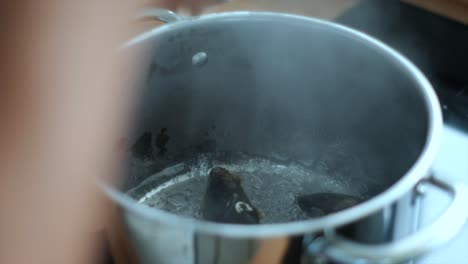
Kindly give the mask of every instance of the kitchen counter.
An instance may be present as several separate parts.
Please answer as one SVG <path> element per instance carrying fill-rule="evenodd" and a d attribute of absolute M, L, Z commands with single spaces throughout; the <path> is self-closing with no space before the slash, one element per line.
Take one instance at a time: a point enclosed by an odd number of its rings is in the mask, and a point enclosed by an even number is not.
<path fill-rule="evenodd" d="M 302 15 L 316 17 L 324 19 L 333 19 L 360 1 L 356 0 L 234 0 L 231 2 L 213 7 L 206 10 L 207 13 L 233 11 L 239 10 L 260 11 L 282 12 Z"/>
<path fill-rule="evenodd" d="M 259 11 L 265 11 L 282 12 L 316 17 L 326 19 L 333 19 L 337 17 L 343 12 L 362 1 L 360 0 L 232 0 L 231 2 L 206 9 L 206 13 L 242 10 Z M 468 25 L 468 0 L 405 0 L 403 1 L 441 15 L 446 16 Z M 383 0 L 375 0 L 377 2 Z"/>

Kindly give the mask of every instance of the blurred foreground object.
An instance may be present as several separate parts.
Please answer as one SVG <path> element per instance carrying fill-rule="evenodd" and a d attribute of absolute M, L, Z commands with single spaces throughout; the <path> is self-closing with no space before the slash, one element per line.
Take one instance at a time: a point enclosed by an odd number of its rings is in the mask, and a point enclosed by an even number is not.
<path fill-rule="evenodd" d="M 0 263 L 96 263 L 95 245 L 90 243 L 91 233 L 102 227 L 108 215 L 105 199 L 95 185 L 96 177 L 110 178 L 119 172 L 114 142 L 127 128 L 128 113 L 133 100 L 133 73 L 137 67 L 135 54 L 115 51 L 132 36 L 135 25 L 131 23 L 137 11 L 143 7 L 140 1 L 67 0 L 59 1 L 18 0 L 1 2 L 0 7 L 2 22 L 0 28 L 1 84 L 0 95 L 0 234 Z"/>

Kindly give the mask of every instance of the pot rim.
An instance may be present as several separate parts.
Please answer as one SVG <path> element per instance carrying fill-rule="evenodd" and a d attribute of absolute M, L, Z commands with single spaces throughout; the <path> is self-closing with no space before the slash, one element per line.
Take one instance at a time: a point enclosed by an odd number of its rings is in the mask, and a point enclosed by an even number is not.
<path fill-rule="evenodd" d="M 164 32 L 183 27 L 190 24 L 220 20 L 241 19 L 280 19 L 313 24 L 317 26 L 322 26 L 365 42 L 368 45 L 380 50 L 406 70 L 410 75 L 420 91 L 424 101 L 428 117 L 428 126 L 426 142 L 418 158 L 412 166 L 398 181 L 381 193 L 354 207 L 329 215 L 319 218 L 294 222 L 273 224 L 247 225 L 225 224 L 208 222 L 174 215 L 158 209 L 148 207 L 135 201 L 115 188 L 103 182 L 97 183 L 106 192 L 109 197 L 127 211 L 138 217 L 170 226 L 182 227 L 186 229 L 216 235 L 235 238 L 270 237 L 311 233 L 334 228 L 354 222 L 359 219 L 370 215 L 382 209 L 400 198 L 411 190 L 420 180 L 428 175 L 440 144 L 443 126 L 441 109 L 436 95 L 430 83 L 420 70 L 411 62 L 397 51 L 378 40 L 366 34 L 342 25 L 320 19 L 289 14 L 269 12 L 246 12 L 230 12 L 204 15 L 193 19 L 186 19 L 158 27 L 137 36 L 124 44 L 121 48 L 126 49 Z"/>

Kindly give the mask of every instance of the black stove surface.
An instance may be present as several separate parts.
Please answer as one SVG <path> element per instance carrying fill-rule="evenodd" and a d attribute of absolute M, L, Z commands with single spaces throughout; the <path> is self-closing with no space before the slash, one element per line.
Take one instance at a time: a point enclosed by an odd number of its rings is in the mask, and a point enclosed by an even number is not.
<path fill-rule="evenodd" d="M 445 123 L 458 127 L 468 133 L 468 26 L 449 19 L 396 0 L 364 0 L 338 18 L 337 22 L 359 30 L 373 36 L 399 51 L 419 67 L 432 83 L 442 105 Z"/>
<path fill-rule="evenodd" d="M 434 174 L 468 184 L 468 26 L 396 0 L 364 0 L 338 18 L 337 22 L 359 30 L 373 36 L 399 51 L 416 64 L 430 80 L 439 98 L 443 110 L 444 124 L 444 129 L 441 147 L 432 169 Z M 442 247 L 419 259 L 415 260 L 418 264 L 468 263 L 468 225 L 451 241 Z M 448 197 L 440 193 L 428 192 L 422 200 L 420 211 L 420 217 L 414 231 L 418 230 L 426 226 L 447 207 L 442 201 Z"/>

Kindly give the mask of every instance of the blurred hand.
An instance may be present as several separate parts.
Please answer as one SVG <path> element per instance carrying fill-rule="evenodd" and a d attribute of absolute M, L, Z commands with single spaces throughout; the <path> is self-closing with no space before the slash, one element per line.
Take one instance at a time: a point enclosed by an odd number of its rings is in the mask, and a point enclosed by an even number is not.
<path fill-rule="evenodd" d="M 220 0 L 43 0 L 17 0 L 13 1 L 0 1 L 0 14 L 2 21 L 0 28 L 0 143 L 0 263 L 93 263 L 96 258 L 89 242 L 90 233 L 103 226 L 111 214 L 107 207 L 107 202 L 95 185 L 96 178 L 111 177 L 119 173 L 119 161 L 115 156 L 115 139 L 126 133 L 135 93 L 133 78 L 138 70 L 138 57 L 133 50 L 116 52 L 117 48 L 134 35 L 139 25 L 134 20 L 138 11 L 149 5 L 178 11 L 182 7 L 189 9 L 192 14 L 198 14 L 205 6 L 216 3 Z"/>
<path fill-rule="evenodd" d="M 103 226 L 109 214 L 106 201 L 94 184 L 97 177 L 111 178 L 119 173 L 119 165 L 113 148 L 115 140 L 128 130 L 126 124 L 133 99 L 133 72 L 138 71 L 138 58 L 129 52 L 116 52 L 117 48 L 135 34 L 134 16 L 142 7 L 142 0 L 41 0 L 16 0 L 12 1 L 0 1 L 0 13 L 2 20 L 0 31 L 0 141 L 0 263 L 80 264 L 93 262 L 97 257 L 92 244 L 92 233 Z"/>

